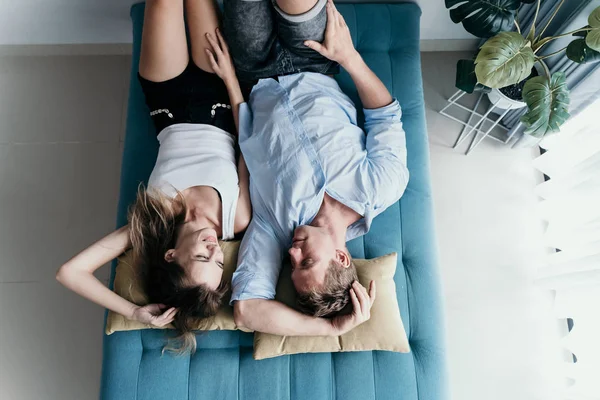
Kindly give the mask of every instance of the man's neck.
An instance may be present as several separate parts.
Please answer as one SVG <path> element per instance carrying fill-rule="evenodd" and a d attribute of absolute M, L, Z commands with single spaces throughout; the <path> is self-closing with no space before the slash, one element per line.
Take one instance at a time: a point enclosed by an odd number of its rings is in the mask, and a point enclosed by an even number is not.
<path fill-rule="evenodd" d="M 322 204 L 316 216 L 310 224 L 312 226 L 319 227 L 327 230 L 333 237 L 335 242 L 341 247 L 345 247 L 347 227 L 363 217 L 353 210 L 336 200 L 325 194 Z"/>

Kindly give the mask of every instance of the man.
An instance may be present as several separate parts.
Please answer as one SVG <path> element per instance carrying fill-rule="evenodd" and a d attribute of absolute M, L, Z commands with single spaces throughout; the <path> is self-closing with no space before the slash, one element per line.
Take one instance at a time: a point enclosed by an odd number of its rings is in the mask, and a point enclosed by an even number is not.
<path fill-rule="evenodd" d="M 225 0 L 224 29 L 241 79 L 262 78 L 252 90 L 248 103 L 240 108 L 240 145 L 251 175 L 250 189 L 253 208 L 253 218 L 241 244 L 237 268 L 232 281 L 234 316 L 238 325 L 252 330 L 281 335 L 340 335 L 369 319 L 371 306 L 376 297 L 376 288 L 372 281 L 368 291 L 357 282 L 356 271 L 345 242 L 368 232 L 373 218 L 399 199 L 408 181 L 405 138 L 400 119 L 400 106 L 354 48 L 348 27 L 331 0 L 278 0 L 273 5 L 267 0 Z M 286 250 L 290 256 L 293 280 L 298 296 L 301 313 L 274 300 L 276 286 Z M 365 132 L 357 127 L 355 106 L 329 75 L 337 71 L 339 63 L 352 77 L 365 110 Z M 352 312 L 341 316 L 338 312 L 351 302 Z"/>

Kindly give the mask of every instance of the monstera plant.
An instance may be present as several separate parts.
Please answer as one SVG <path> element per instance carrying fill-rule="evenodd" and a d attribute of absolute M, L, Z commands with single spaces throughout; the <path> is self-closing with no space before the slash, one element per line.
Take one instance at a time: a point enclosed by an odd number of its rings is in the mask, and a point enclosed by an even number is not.
<path fill-rule="evenodd" d="M 566 51 L 568 58 L 577 63 L 600 62 L 600 6 L 589 15 L 588 25 L 574 31 L 555 36 L 544 36 L 545 32 L 565 1 L 563 0 L 557 5 L 549 21 L 540 29 L 536 26 L 541 0 L 445 0 L 446 8 L 450 9 L 450 15 L 453 23 L 462 23 L 465 29 L 473 35 L 487 40 L 481 47 L 474 60 L 460 60 L 457 67 L 457 87 L 469 93 L 479 91 L 488 92 L 491 100 L 493 94 L 498 91 L 517 104 L 527 105 L 528 110 L 521 120 L 526 127 L 525 133 L 540 138 L 551 132 L 557 132 L 562 124 L 569 118 L 568 108 L 570 97 L 564 73 L 558 72 L 551 74 L 543 60 Z M 533 4 L 537 2 L 536 11 L 532 27 L 526 32 L 521 30 L 517 17 L 522 4 Z M 545 46 L 557 39 L 572 35 L 578 37 L 566 47 L 556 52 L 545 55 L 539 55 Z"/>

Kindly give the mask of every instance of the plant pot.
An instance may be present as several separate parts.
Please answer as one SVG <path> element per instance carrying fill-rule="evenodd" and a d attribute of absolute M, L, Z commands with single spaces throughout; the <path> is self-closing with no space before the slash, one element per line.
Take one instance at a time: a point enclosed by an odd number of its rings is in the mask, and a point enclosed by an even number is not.
<path fill-rule="evenodd" d="M 494 88 L 488 95 L 490 102 L 495 105 L 494 113 L 499 114 L 503 111 L 508 110 L 514 110 L 526 107 L 526 103 L 524 101 L 511 99 L 499 90 Z M 545 70 L 538 62 L 534 66 L 539 76 L 546 76 Z"/>
<path fill-rule="evenodd" d="M 526 103 L 522 101 L 513 100 L 506 96 L 498 89 L 494 88 L 489 94 L 488 92 L 488 97 L 491 103 L 495 104 L 496 110 L 510 110 L 519 109 L 525 107 Z"/>

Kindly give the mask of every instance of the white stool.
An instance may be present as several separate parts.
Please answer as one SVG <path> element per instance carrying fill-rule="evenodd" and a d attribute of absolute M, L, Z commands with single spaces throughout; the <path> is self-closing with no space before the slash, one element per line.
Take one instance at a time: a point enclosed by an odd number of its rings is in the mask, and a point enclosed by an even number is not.
<path fill-rule="evenodd" d="M 498 138 L 490 134 L 496 126 L 508 132 L 512 129 L 510 129 L 501 124 L 501 120 L 506 116 L 511 109 L 505 109 L 497 106 L 502 100 L 491 103 L 488 109 L 483 115 L 477 111 L 485 94 L 481 92 L 473 109 L 469 108 L 457 102 L 467 93 L 459 89 L 455 94 L 448 99 L 448 103 L 439 113 L 444 116 L 457 122 L 463 125 L 463 128 L 453 147 L 455 148 L 465 141 L 473 132 L 474 134 L 470 144 L 465 154 L 467 155 L 473 150 L 487 137 L 489 137 L 506 145 L 512 138 L 517 129 L 513 129 L 511 134 L 504 139 Z M 456 107 L 469 113 L 469 117 L 466 123 L 450 113 L 452 107 Z M 484 123 L 489 122 L 493 125 L 484 131 Z M 489 117 L 492 113 L 498 118 Z"/>

